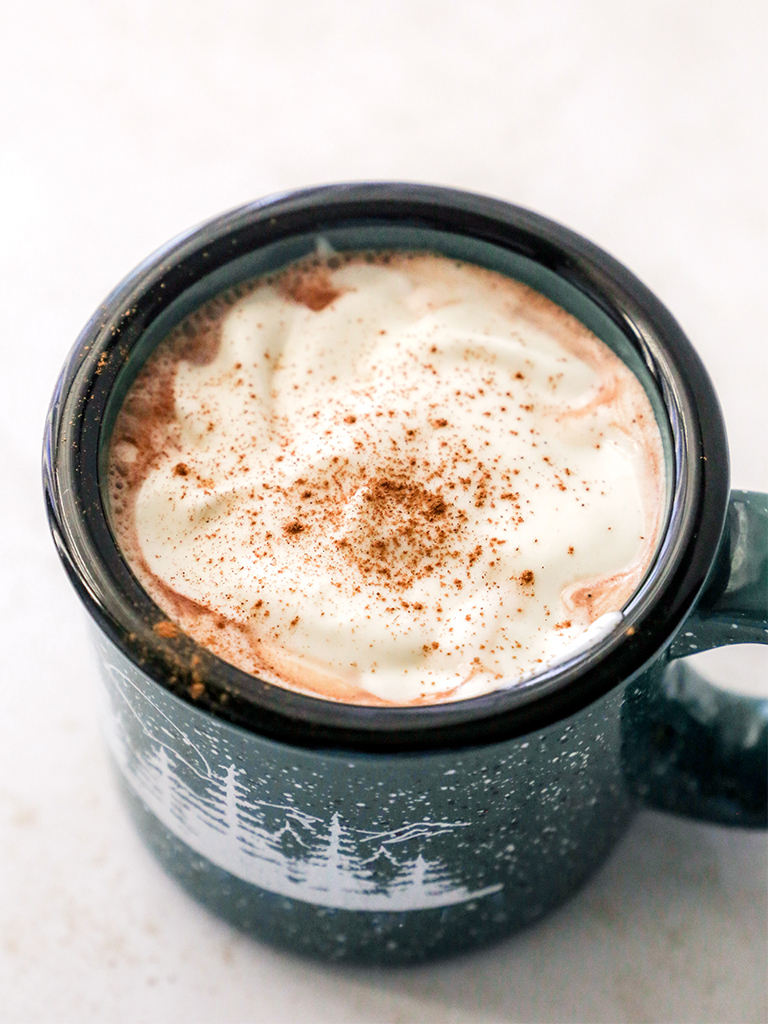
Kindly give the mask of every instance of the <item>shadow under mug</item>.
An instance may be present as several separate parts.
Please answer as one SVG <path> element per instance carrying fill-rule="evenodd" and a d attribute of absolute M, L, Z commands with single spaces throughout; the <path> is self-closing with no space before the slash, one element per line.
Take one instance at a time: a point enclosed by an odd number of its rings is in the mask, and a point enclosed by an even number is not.
<path fill-rule="evenodd" d="M 729 490 L 726 436 L 719 407 L 705 370 L 673 317 L 622 265 L 578 235 L 538 215 L 490 198 L 437 187 L 386 183 L 326 186 L 274 197 L 227 213 L 169 243 L 131 273 L 104 302 L 80 336 L 58 382 L 45 432 L 44 477 L 50 525 L 64 566 L 92 618 L 104 685 L 104 728 L 122 791 L 143 837 L 169 873 L 212 910 L 261 939 L 314 957 L 384 964 L 415 962 L 483 945 L 537 919 L 574 892 L 604 859 L 641 803 L 709 821 L 758 828 L 768 824 L 768 701 L 723 692 L 693 674 L 684 655 L 723 644 L 768 641 L 768 498 Z M 152 630 L 165 616 L 134 579 L 115 544 L 106 508 L 105 461 L 112 425 L 126 390 L 149 353 L 185 315 L 219 291 L 313 252 L 320 238 L 339 250 L 428 250 L 486 266 L 527 283 L 576 316 L 627 361 L 649 394 L 664 439 L 668 484 L 665 530 L 651 568 L 612 632 L 588 650 L 516 687 L 458 702 L 411 708 L 361 707 L 292 693 L 236 670 L 182 634 L 170 638 Z"/>

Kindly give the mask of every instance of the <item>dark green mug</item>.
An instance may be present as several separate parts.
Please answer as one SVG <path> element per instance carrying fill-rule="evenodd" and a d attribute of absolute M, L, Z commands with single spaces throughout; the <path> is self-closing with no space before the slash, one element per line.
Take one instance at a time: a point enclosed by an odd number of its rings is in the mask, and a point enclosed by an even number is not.
<path fill-rule="evenodd" d="M 44 470 L 49 519 L 61 559 L 92 618 L 104 683 L 104 727 L 124 796 L 146 841 L 169 872 L 212 910 L 258 937 L 313 957 L 383 964 L 415 962 L 486 944 L 538 918 L 573 893 L 604 859 L 641 803 L 705 820 L 755 828 L 768 824 L 768 701 L 724 693 L 695 676 L 684 655 L 723 644 L 768 641 L 768 498 L 729 490 L 727 444 L 717 399 L 699 359 L 669 312 L 625 268 L 592 244 L 549 220 L 496 200 L 441 188 L 387 183 L 328 186 L 271 198 L 225 214 L 172 242 L 142 264 L 108 297 L 80 336 L 57 385 L 46 429 Z M 652 566 L 614 629 L 593 646 L 514 688 L 452 703 L 400 708 L 341 704 L 286 691 L 228 665 L 184 635 L 161 636 L 152 627 L 165 617 L 132 576 L 116 545 L 106 512 L 105 457 L 117 410 L 144 359 L 184 316 L 219 291 L 299 258 L 314 249 L 319 236 L 340 250 L 424 249 L 487 266 L 529 284 L 577 317 L 620 355 L 645 386 L 664 439 L 667 467 L 666 526 Z"/>

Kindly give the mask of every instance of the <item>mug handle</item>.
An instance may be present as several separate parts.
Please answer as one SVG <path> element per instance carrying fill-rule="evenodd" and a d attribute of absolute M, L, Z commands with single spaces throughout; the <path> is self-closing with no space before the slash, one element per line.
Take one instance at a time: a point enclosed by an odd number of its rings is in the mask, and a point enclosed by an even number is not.
<path fill-rule="evenodd" d="M 631 791 L 650 807 L 714 823 L 755 828 L 768 828 L 768 699 L 735 694 L 710 684 L 684 662 L 687 655 L 736 643 L 768 643 L 768 495 L 734 490 L 730 499 L 725 531 L 710 579 L 693 612 L 688 617 L 649 681 L 646 677 L 628 688 L 622 713 L 622 754 L 625 776 Z"/>

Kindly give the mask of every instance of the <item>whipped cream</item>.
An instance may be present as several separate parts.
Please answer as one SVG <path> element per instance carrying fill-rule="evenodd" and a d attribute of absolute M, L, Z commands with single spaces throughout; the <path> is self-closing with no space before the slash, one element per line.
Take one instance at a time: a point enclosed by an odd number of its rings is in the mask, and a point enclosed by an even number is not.
<path fill-rule="evenodd" d="M 176 330 L 146 365 L 127 398 L 113 434 L 110 465 L 113 520 L 119 543 L 142 584 L 175 623 L 227 661 L 278 685 L 351 703 L 401 705 L 460 699 L 513 684 L 570 655 L 614 622 L 650 564 L 659 534 L 664 480 L 661 438 L 647 396 L 635 376 L 611 350 L 570 315 L 525 285 L 473 265 L 423 254 L 356 255 L 312 260 L 218 298 Z"/>

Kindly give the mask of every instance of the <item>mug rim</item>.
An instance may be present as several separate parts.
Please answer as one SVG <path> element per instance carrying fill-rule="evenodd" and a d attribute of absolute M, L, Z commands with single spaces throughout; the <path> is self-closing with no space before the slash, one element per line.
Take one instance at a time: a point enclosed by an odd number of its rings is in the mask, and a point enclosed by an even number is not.
<path fill-rule="evenodd" d="M 156 682 L 203 711 L 265 736 L 295 745 L 378 752 L 473 746 L 523 735 L 571 716 L 639 673 L 667 646 L 695 603 L 710 574 L 724 526 L 729 493 L 728 454 L 724 423 L 715 391 L 699 357 L 670 312 L 628 269 L 588 240 L 539 214 L 497 199 L 443 187 L 396 182 L 366 182 L 323 186 L 278 194 L 221 214 L 172 240 L 141 263 L 108 296 L 80 334 L 57 383 L 46 424 L 43 472 L 47 511 L 58 552 L 71 579 L 96 624 L 125 655 Z M 624 610 L 621 628 L 590 648 L 516 686 L 467 699 L 416 707 L 370 707 L 315 698 L 263 681 L 222 660 L 184 634 L 162 637 L 151 627 L 167 619 L 128 568 L 109 527 L 100 481 L 102 419 L 113 383 L 130 352 L 159 314 L 196 282 L 239 257 L 275 241 L 340 224 L 372 221 L 413 224 L 482 240 L 530 258 L 577 288 L 616 324 L 650 369 L 666 411 L 673 440 L 672 495 L 668 520 L 653 567 Z"/>

